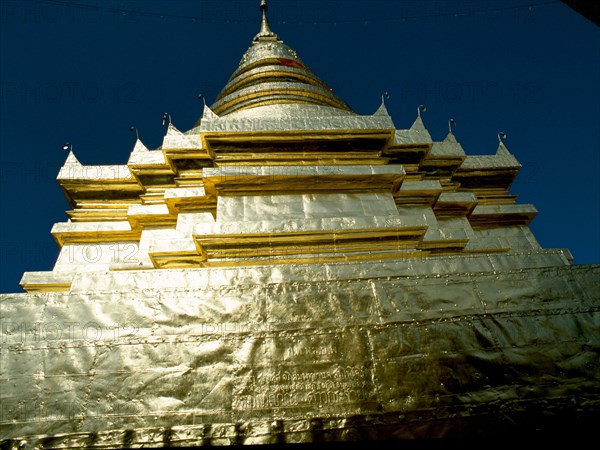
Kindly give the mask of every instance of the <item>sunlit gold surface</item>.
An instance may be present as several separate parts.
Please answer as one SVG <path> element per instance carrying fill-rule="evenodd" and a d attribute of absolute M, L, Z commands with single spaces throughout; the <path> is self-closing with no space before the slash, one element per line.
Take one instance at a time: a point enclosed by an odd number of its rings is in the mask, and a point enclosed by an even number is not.
<path fill-rule="evenodd" d="M 0 295 L 0 448 L 114 448 L 372 440 L 405 438 L 538 436 L 559 423 L 573 432 L 588 429 L 600 410 L 599 356 L 600 315 L 600 266 L 572 266 L 568 249 L 542 249 L 528 226 L 538 212 L 533 205 L 518 204 L 509 189 L 521 166 L 501 141 L 495 155 L 467 156 L 451 132 L 442 142 L 433 142 L 420 114 L 409 128 L 397 130 L 383 102 L 373 115 L 357 115 L 313 74 L 269 27 L 264 4 L 261 29 L 218 99 L 191 130 L 182 133 L 170 122 L 161 148 L 151 151 L 138 139 L 125 166 L 85 166 L 71 152 L 57 178 L 71 206 L 67 220 L 51 228 L 61 252 L 52 271 L 24 273 L 21 284 L 28 293 Z"/>
<path fill-rule="evenodd" d="M 289 266 L 280 275 L 270 266 L 231 270 L 155 271 L 140 272 L 150 284 L 130 272 L 130 283 L 80 285 L 69 294 L 3 295 L 3 414 L 1 426 L 3 438 L 33 435 L 24 439 L 32 447 L 52 435 L 54 444 L 81 447 L 104 444 L 112 448 L 126 444 L 177 445 L 295 442 L 338 440 L 445 437 L 471 432 L 492 436 L 511 429 L 511 422 L 542 407 L 546 416 L 575 417 L 598 406 L 595 354 L 588 346 L 598 337 L 599 267 L 564 267 L 452 273 L 453 258 L 438 259 L 441 275 L 402 275 L 401 267 L 384 263 L 332 265 L 312 264 L 315 275 L 304 265 Z"/>

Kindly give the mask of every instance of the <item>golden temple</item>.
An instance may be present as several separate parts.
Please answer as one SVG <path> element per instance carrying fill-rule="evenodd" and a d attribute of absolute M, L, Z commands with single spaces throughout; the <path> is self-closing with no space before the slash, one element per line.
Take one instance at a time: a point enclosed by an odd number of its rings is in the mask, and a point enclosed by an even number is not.
<path fill-rule="evenodd" d="M 190 131 L 181 132 L 170 121 L 161 148 L 150 150 L 138 139 L 126 165 L 86 166 L 71 151 L 56 178 L 71 206 L 67 221 L 55 224 L 51 232 L 61 249 L 53 271 L 24 273 L 21 283 L 26 293 L 0 295 L 2 315 L 0 441 L 5 448 L 101 448 L 260 444 L 443 437 L 497 437 L 509 432 L 529 437 L 551 432 L 557 421 L 573 427 L 588 425 L 600 410 L 598 370 L 600 291 L 600 266 L 574 266 L 568 249 L 542 249 L 528 227 L 537 212 L 533 205 L 519 204 L 509 190 L 521 167 L 501 138 L 495 155 L 467 156 L 451 130 L 442 142 L 433 142 L 418 110 L 412 126 L 397 129 L 383 102 L 372 115 L 359 115 L 333 93 L 269 27 L 265 0 L 261 1 L 262 26 L 223 90 Z"/>

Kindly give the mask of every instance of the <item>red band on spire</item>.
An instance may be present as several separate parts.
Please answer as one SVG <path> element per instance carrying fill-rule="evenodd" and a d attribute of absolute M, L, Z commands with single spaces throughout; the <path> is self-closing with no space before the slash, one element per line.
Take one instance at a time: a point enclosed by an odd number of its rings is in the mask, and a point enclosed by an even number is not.
<path fill-rule="evenodd" d="M 301 68 L 305 68 L 304 67 L 300 62 L 290 59 L 286 58 L 279 58 L 277 59 L 279 64 L 285 66 Z"/>

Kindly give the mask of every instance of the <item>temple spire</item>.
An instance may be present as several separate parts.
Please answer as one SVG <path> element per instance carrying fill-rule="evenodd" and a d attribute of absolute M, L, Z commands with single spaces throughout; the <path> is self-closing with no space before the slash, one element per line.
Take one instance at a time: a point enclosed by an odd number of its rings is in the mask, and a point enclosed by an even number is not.
<path fill-rule="evenodd" d="M 268 5 L 266 0 L 261 0 L 260 8 L 262 13 L 262 19 L 260 32 L 254 37 L 254 42 L 257 42 L 267 40 L 275 40 L 279 41 L 280 39 L 270 28 L 268 21 L 267 16 Z"/>
<path fill-rule="evenodd" d="M 261 3 L 260 8 L 262 13 L 261 34 L 263 33 L 267 33 L 272 32 L 269 25 L 266 14 L 268 9 L 267 0 L 261 0 Z"/>
<path fill-rule="evenodd" d="M 267 0 L 261 0 L 260 7 L 262 15 L 262 23 L 259 33 L 254 36 L 252 43 L 241 59 L 237 69 L 210 108 L 215 115 L 222 117 L 239 111 L 276 105 L 293 105 L 296 109 L 300 106 L 312 105 L 345 111 L 341 114 L 354 114 L 349 106 L 335 95 L 331 89 L 322 81 L 303 63 L 294 50 L 286 45 L 270 28 L 267 17 Z"/>

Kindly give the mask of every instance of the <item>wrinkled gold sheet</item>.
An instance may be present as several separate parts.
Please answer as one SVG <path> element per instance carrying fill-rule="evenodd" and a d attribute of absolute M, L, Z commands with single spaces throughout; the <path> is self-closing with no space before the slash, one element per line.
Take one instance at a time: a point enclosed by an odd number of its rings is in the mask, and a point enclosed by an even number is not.
<path fill-rule="evenodd" d="M 308 266 L 286 266 L 290 281 L 257 283 L 218 283 L 220 269 L 195 269 L 209 274 L 215 282 L 197 286 L 169 284 L 168 270 L 147 272 L 156 274 L 154 287 L 135 287 L 135 272 L 128 286 L 107 285 L 92 292 L 1 295 L 0 299 L 2 338 L 0 350 L 0 435 L 5 446 L 110 446 L 231 444 L 492 435 L 509 430 L 540 426 L 548 417 L 586 418 L 599 412 L 600 266 L 574 266 L 419 276 L 344 277 L 299 281 Z M 255 280 L 274 268 L 260 267 L 242 269 L 255 272 Z M 336 265 L 321 265 L 323 271 L 335 274 Z M 352 274 L 352 263 L 343 269 Z M 353 273 L 362 274 L 359 263 Z"/>

